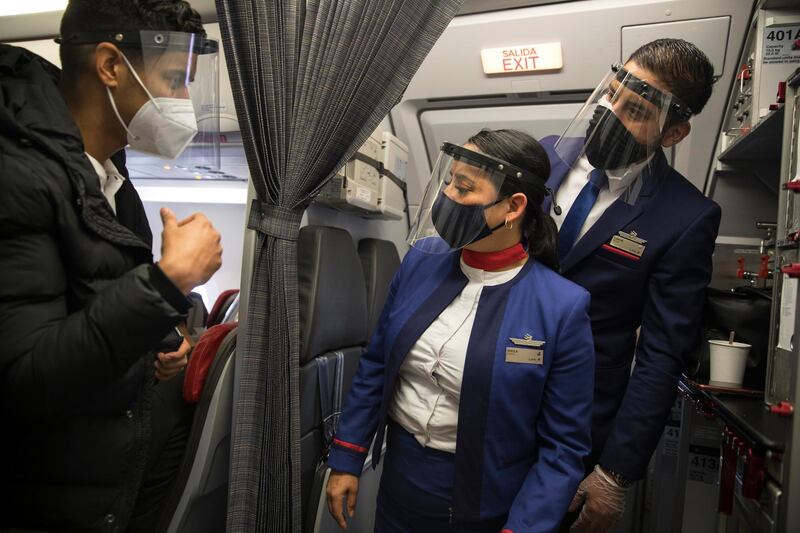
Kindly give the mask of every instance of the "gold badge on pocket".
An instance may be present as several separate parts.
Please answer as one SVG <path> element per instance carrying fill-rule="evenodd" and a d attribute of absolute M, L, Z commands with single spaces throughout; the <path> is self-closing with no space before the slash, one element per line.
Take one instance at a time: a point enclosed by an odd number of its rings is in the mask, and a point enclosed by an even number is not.
<path fill-rule="evenodd" d="M 514 347 L 506 347 L 506 355 L 505 359 L 507 363 L 516 363 L 538 365 L 543 365 L 543 350 L 541 349 L 520 348 Z"/>

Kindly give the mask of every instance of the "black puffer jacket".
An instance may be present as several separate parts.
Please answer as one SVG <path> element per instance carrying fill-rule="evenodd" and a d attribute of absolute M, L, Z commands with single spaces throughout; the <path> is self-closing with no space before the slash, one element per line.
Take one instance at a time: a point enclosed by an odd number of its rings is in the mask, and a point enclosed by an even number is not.
<path fill-rule="evenodd" d="M 118 196 L 120 219 L 114 215 L 101 192 L 95 171 L 85 156 L 80 135 L 57 88 L 58 69 L 24 49 L 0 44 L 0 435 L 0 526 L 61 531 L 123 531 L 140 485 L 150 434 L 149 404 L 153 381 L 154 351 L 187 311 L 189 302 L 152 262 L 147 229 L 126 227 L 145 221 L 140 200 L 128 182 Z"/>

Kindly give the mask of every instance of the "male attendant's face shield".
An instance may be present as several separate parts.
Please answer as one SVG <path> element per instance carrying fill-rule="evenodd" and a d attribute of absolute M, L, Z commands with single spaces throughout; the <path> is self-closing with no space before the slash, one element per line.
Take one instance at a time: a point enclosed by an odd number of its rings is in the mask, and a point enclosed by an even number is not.
<path fill-rule="evenodd" d="M 504 199 L 501 190 L 506 180 L 537 180 L 530 173 L 497 158 L 450 143 L 443 143 L 440 152 L 408 238 L 408 243 L 419 250 L 430 253 L 448 253 L 462 248 L 486 237 L 503 225 L 503 221 L 494 227 L 490 227 L 486 211 Z"/>
<path fill-rule="evenodd" d="M 197 166 L 204 165 L 219 166 L 219 46 L 217 41 L 200 34 L 182 32 L 147 30 L 122 30 L 117 32 L 73 33 L 61 36 L 57 41 L 63 45 L 84 45 L 108 42 L 118 47 L 135 80 L 143 89 L 148 99 L 126 126 L 131 148 L 169 158 L 178 156 L 191 141 L 194 146 L 180 159 Z M 112 104 L 116 110 L 119 104 L 112 97 Z"/>
<path fill-rule="evenodd" d="M 655 88 L 648 80 L 637 78 L 618 64 L 613 66 L 556 143 L 555 151 L 562 160 L 571 165 L 584 154 L 593 167 L 608 170 L 619 170 L 649 159 L 660 146 L 663 134 L 671 125 L 688 120 L 692 113 L 691 109 L 677 97 L 668 92 Z"/>

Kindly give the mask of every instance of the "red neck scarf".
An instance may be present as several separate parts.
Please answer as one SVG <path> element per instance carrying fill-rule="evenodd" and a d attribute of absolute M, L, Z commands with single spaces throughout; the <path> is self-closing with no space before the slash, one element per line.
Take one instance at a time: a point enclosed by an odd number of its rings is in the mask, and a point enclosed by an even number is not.
<path fill-rule="evenodd" d="M 497 271 L 519 262 L 528 257 L 528 255 L 520 242 L 513 246 L 503 250 L 488 252 L 478 252 L 466 249 L 462 250 L 462 258 L 465 264 L 473 268 L 488 271 Z"/>

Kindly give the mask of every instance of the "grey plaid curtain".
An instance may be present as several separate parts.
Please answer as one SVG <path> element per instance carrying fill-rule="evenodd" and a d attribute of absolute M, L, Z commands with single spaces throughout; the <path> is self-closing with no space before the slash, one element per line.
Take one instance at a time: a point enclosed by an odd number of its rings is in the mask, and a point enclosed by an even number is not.
<path fill-rule="evenodd" d="M 245 330 L 237 352 L 240 371 L 234 425 L 227 531 L 298 533 L 301 529 L 299 422 L 299 352 L 296 244 L 302 212 L 323 185 L 366 139 L 399 98 L 431 47 L 460 7 L 462 0 L 216 0 L 231 82 L 251 176 L 258 197 L 251 206 L 249 227 L 258 233 Z"/>

